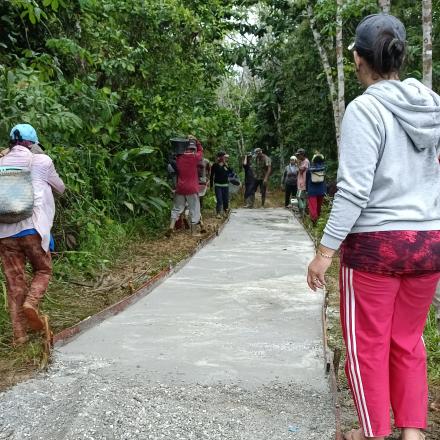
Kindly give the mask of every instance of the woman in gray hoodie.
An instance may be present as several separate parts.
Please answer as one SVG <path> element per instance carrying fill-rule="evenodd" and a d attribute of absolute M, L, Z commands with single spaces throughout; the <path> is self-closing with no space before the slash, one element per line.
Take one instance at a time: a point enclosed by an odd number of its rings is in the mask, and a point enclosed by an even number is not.
<path fill-rule="evenodd" d="M 440 97 L 415 79 L 399 80 L 399 72 L 404 58 L 406 34 L 403 24 L 392 15 L 376 14 L 367 17 L 358 25 L 353 49 L 357 77 L 367 90 L 348 105 L 342 124 L 337 190 L 331 214 L 315 258 L 309 266 L 308 283 L 313 290 L 325 286 L 324 276 L 337 250 L 341 247 L 341 319 L 347 351 L 346 372 L 357 409 L 361 428 L 345 434 L 345 439 L 362 440 L 366 438 L 383 439 L 391 433 L 390 406 L 394 414 L 395 425 L 402 430 L 402 440 L 422 440 L 422 429 L 426 429 L 428 394 L 426 372 L 426 354 L 422 336 L 427 314 L 440 276 L 440 167 L 438 162 L 440 134 Z"/>

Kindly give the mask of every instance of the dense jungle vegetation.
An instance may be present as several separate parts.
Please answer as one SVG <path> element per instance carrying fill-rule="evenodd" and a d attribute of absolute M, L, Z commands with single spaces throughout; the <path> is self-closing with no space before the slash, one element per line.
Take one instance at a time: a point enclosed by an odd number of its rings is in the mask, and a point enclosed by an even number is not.
<path fill-rule="evenodd" d="M 55 234 L 59 250 L 65 251 L 67 266 L 86 271 L 106 262 L 115 247 L 121 246 L 128 237 L 139 232 L 150 233 L 161 228 L 168 214 L 170 195 L 165 173 L 170 137 L 192 133 L 200 138 L 210 158 L 219 149 L 228 149 L 237 167 L 239 155 L 256 146 L 264 147 L 273 158 L 276 171 L 296 148 L 319 149 L 335 162 L 337 153 L 331 101 L 324 71 L 311 30 L 307 7 L 311 6 L 319 33 L 332 66 L 332 75 L 336 76 L 334 45 L 337 1 L 327 0 L 309 1 L 183 0 L 7 0 L 0 4 L 0 137 L 5 145 L 10 127 L 21 120 L 33 124 L 68 188 L 67 195 L 60 200 Z M 421 78 L 421 2 L 398 0 L 391 3 L 392 12 L 402 18 L 408 29 L 409 54 L 406 74 Z M 379 10 L 378 2 L 370 0 L 342 2 L 343 44 L 345 49 L 353 38 L 356 24 L 362 16 Z M 350 53 L 344 49 L 346 103 L 361 91 L 354 76 Z M 433 1 L 434 35 L 438 35 L 440 1 Z M 434 57 L 434 89 L 439 87 L 440 62 Z"/>
<path fill-rule="evenodd" d="M 233 1 L 79 0 L 12 0 L 1 3 L 0 68 L 1 82 L 0 136 L 5 144 L 11 125 L 23 120 L 34 125 L 47 152 L 53 159 L 68 189 L 66 196 L 60 200 L 55 235 L 59 250 L 67 250 L 68 266 L 82 270 L 92 270 L 96 264 L 105 264 L 114 247 L 122 245 L 129 234 L 160 229 L 168 212 L 170 191 L 164 178 L 169 148 L 169 138 L 175 135 L 197 134 L 208 148 L 218 148 L 233 125 L 231 114 L 217 105 L 217 89 L 230 70 L 231 52 L 224 45 L 224 36 L 238 26 L 243 12 L 235 9 Z"/>

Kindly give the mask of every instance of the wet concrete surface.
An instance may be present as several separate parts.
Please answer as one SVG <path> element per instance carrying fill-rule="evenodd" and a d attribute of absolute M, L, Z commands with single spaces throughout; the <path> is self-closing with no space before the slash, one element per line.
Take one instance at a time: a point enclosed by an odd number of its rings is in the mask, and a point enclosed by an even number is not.
<path fill-rule="evenodd" d="M 313 255 L 313 246 L 308 236 L 288 211 L 268 210 L 242 210 L 232 213 L 231 220 L 220 236 L 202 250 L 185 266 L 146 297 L 125 311 L 84 333 L 56 353 L 56 360 L 49 372 L 0 395 L 0 439 L 231 439 L 334 439 L 334 418 L 329 388 L 324 372 L 320 311 L 323 297 L 308 290 L 305 280 L 306 265 Z"/>

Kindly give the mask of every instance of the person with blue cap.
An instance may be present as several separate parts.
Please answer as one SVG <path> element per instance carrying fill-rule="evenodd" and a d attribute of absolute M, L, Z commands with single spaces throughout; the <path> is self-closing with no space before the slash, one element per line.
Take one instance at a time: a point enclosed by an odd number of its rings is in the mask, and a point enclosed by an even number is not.
<path fill-rule="evenodd" d="M 40 144 L 36 131 L 30 124 L 18 124 L 11 129 L 9 152 L 0 159 L 0 167 L 4 170 L 13 168 L 30 170 L 34 198 L 31 216 L 15 223 L 3 223 L 0 216 L 0 257 L 7 284 L 8 306 L 13 328 L 13 345 L 21 345 L 28 340 L 27 331 L 28 327 L 36 331 L 44 330 L 48 331 L 48 324 L 47 317 L 40 314 L 39 305 L 47 289 L 52 273 L 52 264 L 50 251 L 51 239 L 51 233 L 55 212 L 55 205 L 53 191 L 61 194 L 66 189 L 63 182 L 56 171 L 51 158 L 45 154 L 32 154 L 32 148 Z M 28 261 L 33 269 L 33 277 L 29 287 L 26 280 L 25 266 Z"/>

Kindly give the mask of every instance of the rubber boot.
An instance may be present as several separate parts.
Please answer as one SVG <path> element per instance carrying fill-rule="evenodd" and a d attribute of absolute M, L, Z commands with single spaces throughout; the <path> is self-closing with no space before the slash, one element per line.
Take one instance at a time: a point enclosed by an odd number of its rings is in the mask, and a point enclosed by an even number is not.
<path fill-rule="evenodd" d="M 202 220 L 200 220 L 199 225 L 200 229 L 200 233 L 203 234 L 205 234 L 207 231 Z"/>
<path fill-rule="evenodd" d="M 171 237 L 174 231 L 175 226 L 176 222 L 176 219 L 171 219 L 170 225 L 165 235 L 168 237 Z"/>
<path fill-rule="evenodd" d="M 43 329 L 44 327 L 44 323 L 37 306 L 33 306 L 35 305 L 28 303 L 30 302 L 25 302 L 23 305 L 23 311 L 26 318 L 28 322 L 29 327 L 33 330 L 34 330 L 38 331 Z"/>
<path fill-rule="evenodd" d="M 253 195 L 246 198 L 246 204 L 245 208 L 253 209 L 255 201 L 255 196 Z"/>

